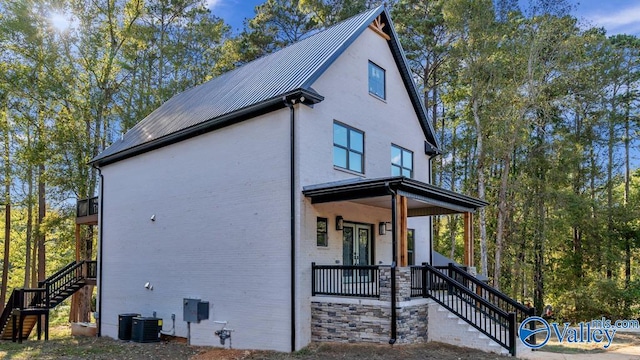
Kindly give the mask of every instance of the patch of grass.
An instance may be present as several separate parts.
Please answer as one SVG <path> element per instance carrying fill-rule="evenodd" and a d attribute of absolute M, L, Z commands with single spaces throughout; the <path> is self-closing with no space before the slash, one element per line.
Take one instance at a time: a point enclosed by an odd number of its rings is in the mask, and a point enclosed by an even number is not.
<path fill-rule="evenodd" d="M 604 349 L 580 348 L 576 347 L 571 347 L 559 345 L 547 344 L 540 350 L 546 352 L 569 354 L 593 354 L 605 352 Z"/>

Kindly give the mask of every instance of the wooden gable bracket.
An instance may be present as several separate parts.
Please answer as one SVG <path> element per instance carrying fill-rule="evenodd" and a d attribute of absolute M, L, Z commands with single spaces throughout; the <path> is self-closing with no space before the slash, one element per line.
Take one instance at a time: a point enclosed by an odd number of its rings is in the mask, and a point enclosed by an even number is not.
<path fill-rule="evenodd" d="M 391 39 L 389 35 L 384 32 L 383 29 L 386 25 L 382 20 L 380 14 L 368 27 L 382 37 L 387 40 Z"/>

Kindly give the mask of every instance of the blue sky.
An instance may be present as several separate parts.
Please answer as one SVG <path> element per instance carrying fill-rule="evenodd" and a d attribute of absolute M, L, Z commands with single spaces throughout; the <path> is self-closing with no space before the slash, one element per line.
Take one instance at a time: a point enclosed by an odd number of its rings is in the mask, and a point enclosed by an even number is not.
<path fill-rule="evenodd" d="M 612 35 L 622 33 L 636 35 L 640 35 L 640 1 L 636 0 L 582 0 L 577 2 L 577 7 L 574 13 L 579 19 L 591 24 L 592 26 L 603 27 L 607 30 L 607 34 Z"/>
<path fill-rule="evenodd" d="M 576 8 L 573 13 L 578 19 L 588 25 L 600 27 L 604 27 L 609 35 L 623 33 L 636 35 L 640 35 L 640 0 L 572 0 Z M 234 32 L 241 30 L 243 26 L 243 19 L 254 17 L 254 7 L 264 2 L 264 0 L 206 0 L 214 14 L 224 19 L 227 23 L 231 25 Z M 521 0 L 521 2 L 526 2 L 526 0 Z"/>

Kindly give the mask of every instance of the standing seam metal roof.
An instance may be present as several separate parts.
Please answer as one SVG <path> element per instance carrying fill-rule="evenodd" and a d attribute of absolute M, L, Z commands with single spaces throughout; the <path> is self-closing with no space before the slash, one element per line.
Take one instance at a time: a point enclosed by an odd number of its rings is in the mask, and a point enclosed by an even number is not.
<path fill-rule="evenodd" d="M 262 57 L 172 97 L 127 132 L 122 139 L 115 142 L 90 162 L 97 165 L 113 162 L 126 157 L 126 152 L 136 154 L 135 150 L 153 142 L 159 142 L 173 134 L 203 125 L 204 123 L 213 122 L 248 108 L 280 98 L 297 90 L 304 90 L 317 95 L 310 86 L 378 15 L 383 14 L 390 22 L 388 14 L 382 6 L 355 16 L 269 55 Z M 420 101 L 414 84 L 408 72 L 407 63 L 391 24 L 390 29 L 392 40 L 391 48 L 403 75 L 403 79 L 422 123 L 427 139 L 436 144 L 433 130 L 426 120 L 426 111 Z"/>

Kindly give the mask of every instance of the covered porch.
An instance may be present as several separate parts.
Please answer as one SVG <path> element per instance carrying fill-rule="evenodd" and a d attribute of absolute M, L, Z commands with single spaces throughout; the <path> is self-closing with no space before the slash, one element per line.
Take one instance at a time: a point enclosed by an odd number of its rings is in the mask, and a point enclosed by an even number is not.
<path fill-rule="evenodd" d="M 464 253 L 463 266 L 474 267 L 474 251 L 472 226 L 473 214 L 478 208 L 488 205 L 484 201 L 436 187 L 419 181 L 400 176 L 371 179 L 356 179 L 313 185 L 304 187 L 303 193 L 310 201 L 313 206 L 320 209 L 320 214 L 327 215 L 323 211 L 327 207 L 319 204 L 330 204 L 334 205 L 347 203 L 354 206 L 341 208 L 352 213 L 338 213 L 334 210 L 335 220 L 331 218 L 328 222 L 334 221 L 335 231 L 343 231 L 343 267 L 356 266 L 373 266 L 384 264 L 394 267 L 405 267 L 423 262 L 433 264 L 431 241 L 427 249 L 421 248 L 416 249 L 412 231 L 408 223 L 415 219 L 412 223 L 421 225 L 429 234 L 421 234 L 430 239 L 431 226 L 430 217 L 435 215 L 462 214 L 464 221 Z M 373 237 L 390 237 L 390 249 L 383 249 L 378 246 L 378 253 L 384 253 L 376 256 L 376 246 L 356 250 L 356 247 L 366 245 L 363 236 Z M 376 209 L 378 215 L 362 222 L 361 209 Z M 354 250 L 348 247 L 347 236 L 355 237 Z M 361 221 L 352 221 L 356 216 L 357 212 Z M 355 252 L 350 260 L 347 251 Z M 423 254 L 416 261 L 416 252 Z M 366 249 L 367 253 L 362 254 L 357 251 Z M 368 276 L 370 269 L 362 273 Z M 333 264 L 322 264 L 319 260 L 318 265 L 335 265 Z M 351 269 L 345 269 L 349 275 Z M 333 209 L 340 209 L 337 205 Z"/>
<path fill-rule="evenodd" d="M 420 264 L 433 264 L 431 237 L 431 215 L 460 214 L 464 217 L 464 266 L 473 266 L 473 241 L 472 228 L 473 212 L 488 204 L 484 201 L 436 187 L 419 181 L 400 176 L 371 179 L 353 179 L 303 187 L 303 192 L 319 219 L 326 217 L 330 235 L 334 237 L 332 249 L 315 251 L 316 257 L 311 266 L 312 340 L 317 341 L 339 341 L 409 343 L 427 341 L 427 298 Z M 334 258 L 325 254 L 332 253 Z"/>

